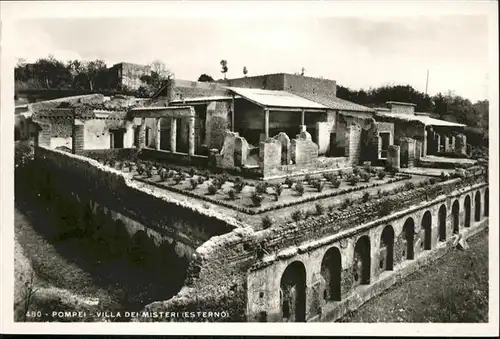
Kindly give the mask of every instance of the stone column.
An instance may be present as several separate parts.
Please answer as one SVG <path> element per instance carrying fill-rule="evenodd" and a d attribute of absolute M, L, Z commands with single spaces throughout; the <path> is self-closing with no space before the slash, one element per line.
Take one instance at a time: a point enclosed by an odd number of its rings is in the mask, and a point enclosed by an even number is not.
<path fill-rule="evenodd" d="M 301 114 L 301 125 L 305 125 L 305 109 L 302 109 Z"/>
<path fill-rule="evenodd" d="M 156 121 L 156 139 L 155 146 L 156 150 L 160 150 L 161 134 L 161 118 L 157 118 Z"/>
<path fill-rule="evenodd" d="M 176 148 L 177 130 L 177 119 L 173 117 L 171 118 L 170 135 L 170 148 L 171 152 L 176 152 Z"/>
<path fill-rule="evenodd" d="M 82 151 L 83 151 L 84 147 L 84 125 L 81 121 L 77 120 L 75 120 L 73 125 L 72 132 L 72 152 L 73 154 L 77 154 Z"/>
<path fill-rule="evenodd" d="M 440 151 L 441 141 L 441 137 L 438 133 L 434 132 L 434 137 L 436 141 L 436 153 L 439 153 Z"/>
<path fill-rule="evenodd" d="M 138 143 L 138 148 L 141 149 L 145 147 L 146 145 L 146 119 L 144 118 L 141 119 L 141 124 L 139 128 Z"/>
<path fill-rule="evenodd" d="M 265 138 L 264 138 L 266 141 L 269 137 L 269 110 L 270 109 L 266 108 L 264 110 L 264 134 Z"/>
<path fill-rule="evenodd" d="M 39 146 L 43 146 L 50 147 L 51 135 L 51 130 L 52 128 L 50 124 L 40 124 L 40 128 L 41 128 L 37 133 L 37 145 Z"/>
<path fill-rule="evenodd" d="M 422 150 L 423 156 L 426 156 L 427 154 L 427 146 L 428 148 L 427 141 L 428 133 L 426 129 L 425 128 L 424 126 L 424 137 L 422 145 L 423 151 Z"/>
<path fill-rule="evenodd" d="M 451 152 L 454 152 L 455 150 L 455 136 L 451 136 L 450 139 L 450 144 Z"/>
<path fill-rule="evenodd" d="M 445 152 L 449 152 L 450 150 L 450 140 L 448 136 L 445 136 L 444 139 L 444 150 Z"/>
<path fill-rule="evenodd" d="M 189 117 L 188 124 L 188 154 L 190 155 L 194 155 L 195 151 L 195 118 L 193 117 Z"/>
<path fill-rule="evenodd" d="M 458 154 L 462 155 L 466 155 L 467 154 L 466 141 L 466 136 L 462 134 L 460 134 L 456 136 L 455 143 L 455 152 Z"/>
<path fill-rule="evenodd" d="M 234 128 L 235 123 L 234 119 L 235 115 L 235 99 L 233 94 L 231 104 L 231 131 L 234 132 L 235 130 L 235 126 Z"/>

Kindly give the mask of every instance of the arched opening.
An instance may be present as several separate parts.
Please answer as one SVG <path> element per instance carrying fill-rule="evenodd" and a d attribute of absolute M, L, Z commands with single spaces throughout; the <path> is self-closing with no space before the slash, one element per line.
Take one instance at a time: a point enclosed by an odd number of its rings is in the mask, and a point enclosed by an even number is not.
<path fill-rule="evenodd" d="M 132 238 L 131 245 L 128 250 L 128 257 L 132 265 L 136 267 L 140 267 L 144 268 L 148 266 L 150 259 L 152 259 L 149 254 L 152 252 L 154 245 L 147 235 L 147 233 L 141 230 L 134 234 Z"/>
<path fill-rule="evenodd" d="M 282 319 L 287 322 L 305 322 L 306 288 L 306 272 L 303 263 L 295 261 L 286 268 L 282 276 L 280 284 L 280 292 Z"/>
<path fill-rule="evenodd" d="M 489 189 L 487 189 L 485 190 L 484 203 L 484 216 L 488 216 L 489 214 Z"/>
<path fill-rule="evenodd" d="M 408 218 L 405 222 L 404 226 L 403 227 L 403 235 L 406 242 L 406 259 L 409 260 L 413 260 L 414 258 L 414 231 L 415 227 L 413 218 Z"/>
<path fill-rule="evenodd" d="M 459 232 L 459 204 L 458 200 L 455 200 L 452 207 L 453 228 L 453 232 L 454 234 L 458 234 Z"/>
<path fill-rule="evenodd" d="M 325 281 L 324 300 L 341 301 L 341 273 L 342 269 L 341 258 L 341 254 L 339 249 L 335 247 L 331 247 L 325 254 L 322 261 L 321 268 L 321 275 Z"/>
<path fill-rule="evenodd" d="M 446 213 L 447 213 L 445 205 L 441 205 L 441 206 L 438 213 L 439 233 L 439 240 L 442 241 L 446 241 Z"/>
<path fill-rule="evenodd" d="M 430 250 L 432 246 L 432 217 L 430 211 L 426 211 L 423 216 L 421 223 L 422 228 L 424 231 L 424 250 Z"/>
<path fill-rule="evenodd" d="M 371 263 L 370 250 L 370 242 L 369 237 L 365 235 L 359 238 L 357 242 L 355 247 L 354 262 L 353 272 L 354 276 L 354 282 L 361 284 L 370 284 L 370 267 Z"/>
<path fill-rule="evenodd" d="M 389 225 L 384 228 L 381 237 L 380 259 L 379 268 L 383 271 L 389 270 L 389 271 L 393 270 L 393 260 L 394 238 L 394 232 L 393 227 Z"/>
<path fill-rule="evenodd" d="M 464 202 L 465 216 L 464 226 L 466 227 L 470 227 L 471 219 L 471 200 L 469 195 L 467 195 Z"/>
<path fill-rule="evenodd" d="M 475 197 L 475 222 L 480 221 L 481 217 L 481 196 L 479 191 L 477 191 Z"/>

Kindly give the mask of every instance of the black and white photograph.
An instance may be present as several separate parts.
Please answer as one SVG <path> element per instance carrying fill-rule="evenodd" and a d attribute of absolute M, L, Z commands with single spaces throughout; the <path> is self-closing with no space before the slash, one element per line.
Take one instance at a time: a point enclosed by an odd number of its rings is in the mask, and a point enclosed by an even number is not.
<path fill-rule="evenodd" d="M 75 330 L 95 325 L 112 334 L 109 322 L 143 333 L 161 323 L 163 334 L 176 326 L 195 332 L 193 324 L 234 326 L 230 333 L 244 331 L 244 323 L 275 323 L 253 325 L 252 332 L 290 333 L 297 322 L 305 325 L 294 333 L 364 334 L 370 326 L 402 335 L 423 334 L 498 335 L 498 207 L 498 57 L 498 5 L 492 1 L 344 2 L 340 1 L 278 2 L 184 1 L 132 2 L 50 1 L 16 2 L 2 1 L 1 144 L 2 331 L 57 331 L 61 323 L 74 323 Z M 441 325 L 426 333 L 427 326 Z"/>

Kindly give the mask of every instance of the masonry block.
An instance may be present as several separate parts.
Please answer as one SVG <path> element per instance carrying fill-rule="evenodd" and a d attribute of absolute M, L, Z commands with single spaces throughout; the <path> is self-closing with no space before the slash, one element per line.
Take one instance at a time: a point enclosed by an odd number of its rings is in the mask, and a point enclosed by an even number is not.
<path fill-rule="evenodd" d="M 387 163 L 390 168 L 396 169 L 400 170 L 400 146 L 396 145 L 390 145 L 388 148 L 388 152 Z"/>
<path fill-rule="evenodd" d="M 290 139 L 286 133 L 282 132 L 279 133 L 279 134 L 274 137 L 273 138 L 277 140 L 281 143 L 281 164 L 284 165 L 289 165 L 291 161 L 291 143 Z"/>
<path fill-rule="evenodd" d="M 73 154 L 77 154 L 82 151 L 84 150 L 84 123 L 79 120 L 75 120 L 72 127 L 72 152 Z"/>
<path fill-rule="evenodd" d="M 458 134 L 455 139 L 455 153 L 466 156 L 467 154 L 467 143 L 466 136 L 462 134 Z"/>

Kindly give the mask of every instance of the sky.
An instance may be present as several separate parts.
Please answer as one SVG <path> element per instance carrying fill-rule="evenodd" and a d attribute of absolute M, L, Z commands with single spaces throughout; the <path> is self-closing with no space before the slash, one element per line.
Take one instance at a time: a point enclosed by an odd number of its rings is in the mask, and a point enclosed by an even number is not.
<path fill-rule="evenodd" d="M 196 80 L 203 72 L 217 79 L 222 77 L 220 59 L 228 60 L 228 78 L 243 77 L 242 69 L 246 65 L 249 76 L 270 73 L 296 73 L 304 66 L 306 75 L 336 80 L 338 84 L 356 89 L 389 85 L 408 84 L 425 93 L 427 69 L 429 71 L 428 94 L 452 91 L 473 101 L 486 99 L 488 95 L 488 73 L 489 69 L 488 48 L 488 19 L 479 15 L 425 16 L 374 18 L 351 17 L 293 18 L 240 18 L 236 19 L 173 17 L 166 18 L 122 17 L 108 18 L 30 19 L 17 21 L 15 25 L 15 55 L 30 62 L 50 54 L 61 60 L 80 59 L 102 59 L 110 66 L 121 61 L 146 64 L 156 59 L 163 61 L 178 79 Z"/>

